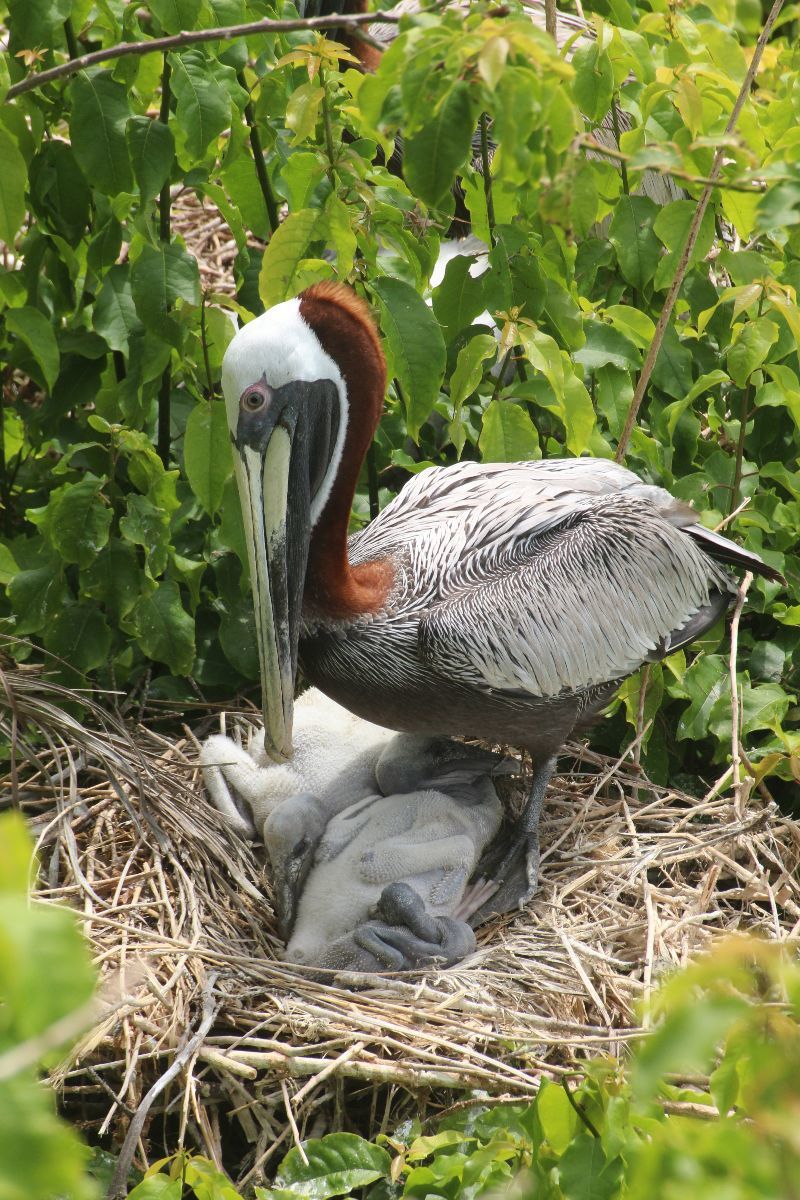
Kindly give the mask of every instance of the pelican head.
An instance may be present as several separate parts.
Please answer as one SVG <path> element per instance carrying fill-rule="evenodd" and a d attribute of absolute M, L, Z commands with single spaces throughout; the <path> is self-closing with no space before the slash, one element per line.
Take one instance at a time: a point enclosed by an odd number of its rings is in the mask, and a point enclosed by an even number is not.
<path fill-rule="evenodd" d="M 327 571 L 334 586 L 347 574 L 346 526 L 359 469 L 379 416 L 385 383 L 385 365 L 367 307 L 349 289 L 337 284 L 319 284 L 292 300 L 277 305 L 242 328 L 228 346 L 222 365 L 222 382 L 247 545 L 256 618 L 266 753 L 277 762 L 291 757 L 293 702 L 302 604 L 310 552 Z M 360 419 L 353 425 L 351 408 L 360 407 Z M 318 534 L 314 556 L 311 535 Z"/>

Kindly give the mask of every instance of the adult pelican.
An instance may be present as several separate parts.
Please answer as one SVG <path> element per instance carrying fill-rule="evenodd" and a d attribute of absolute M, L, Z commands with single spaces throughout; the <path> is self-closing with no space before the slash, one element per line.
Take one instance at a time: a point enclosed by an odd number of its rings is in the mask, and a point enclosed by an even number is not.
<path fill-rule="evenodd" d="M 529 802 L 486 868 L 500 887 L 474 921 L 523 903 L 535 889 L 539 862 L 538 822 L 556 755 L 568 736 L 602 709 L 624 677 L 700 637 L 728 607 L 737 588 L 724 563 L 780 579 L 760 558 L 701 526 L 693 509 L 611 461 L 578 459 L 502 464 L 461 463 L 418 473 L 370 525 L 348 539 L 348 520 L 361 465 L 380 419 L 386 384 L 385 360 L 368 308 L 349 288 L 325 281 L 268 311 L 239 330 L 226 352 L 221 373 L 248 546 L 262 681 L 266 752 L 278 762 L 291 756 L 294 689 L 298 657 L 308 681 L 361 717 L 399 731 L 470 736 L 528 747 L 535 764 Z"/>

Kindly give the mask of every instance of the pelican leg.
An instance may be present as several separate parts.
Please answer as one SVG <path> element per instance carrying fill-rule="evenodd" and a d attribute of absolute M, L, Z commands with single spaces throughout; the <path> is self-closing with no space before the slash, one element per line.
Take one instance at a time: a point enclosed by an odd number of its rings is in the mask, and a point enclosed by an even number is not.
<path fill-rule="evenodd" d="M 396 971 L 410 970 L 433 965 L 448 966 L 460 961 L 475 949 L 475 937 L 468 924 L 448 917 L 435 917 L 428 913 L 420 896 L 405 882 L 397 882 L 386 886 L 375 908 L 375 919 L 357 928 L 353 935 L 354 942 L 380 962 L 385 969 Z"/>
<path fill-rule="evenodd" d="M 497 889 L 490 898 L 476 909 L 468 919 L 474 929 L 492 917 L 522 908 L 533 895 L 537 887 L 540 856 L 538 828 L 546 797 L 547 786 L 556 767 L 557 756 L 553 755 L 536 763 L 531 788 L 526 806 L 516 821 L 504 827 L 494 842 L 484 854 L 472 877 L 472 882 L 495 881 Z"/>

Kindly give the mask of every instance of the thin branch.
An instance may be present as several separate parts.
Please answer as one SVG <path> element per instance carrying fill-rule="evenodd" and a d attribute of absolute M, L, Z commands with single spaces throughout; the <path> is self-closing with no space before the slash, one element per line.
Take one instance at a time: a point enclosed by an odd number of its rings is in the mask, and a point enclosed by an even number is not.
<path fill-rule="evenodd" d="M 590 1132 L 594 1138 L 599 1139 L 600 1135 L 597 1129 L 578 1103 L 575 1099 L 570 1088 L 568 1078 L 562 1078 L 561 1083 L 564 1091 L 571 1105 L 582 1122 Z"/>
<path fill-rule="evenodd" d="M 741 816 L 745 797 L 743 783 L 740 777 L 740 767 L 742 759 L 740 736 L 740 707 L 737 678 L 738 636 L 739 624 L 746 596 L 754 575 L 748 571 L 745 575 L 739 588 L 731 625 L 729 667 L 731 699 L 731 708 L 732 780 L 734 792 L 734 805 L 737 815 Z"/>
<path fill-rule="evenodd" d="M 754 395 L 754 388 L 752 383 L 748 383 L 742 391 L 740 401 L 740 425 L 736 448 L 734 477 L 729 498 L 729 515 L 736 509 L 742 480 L 743 461 L 749 408 Z"/>
<path fill-rule="evenodd" d="M 630 405 L 615 457 L 616 462 L 622 462 L 670 319 L 689 265 L 690 259 L 699 235 L 701 224 L 713 190 L 722 168 L 725 150 L 720 146 L 715 155 L 709 177 L 698 202 L 671 286 L 668 293 Z M 725 138 L 734 131 L 758 70 L 768 38 L 783 6 L 784 0 L 775 0 L 758 40 L 748 69 L 724 131 Z"/>
<path fill-rule="evenodd" d="M 277 203 L 266 168 L 263 149 L 255 115 L 252 99 L 248 98 L 244 111 L 245 120 L 248 127 L 251 146 L 254 158 L 257 177 L 264 201 L 272 234 L 276 231 L 280 222 Z M 246 83 L 243 72 L 239 72 L 238 81 L 243 90 L 247 91 Z"/>
<path fill-rule="evenodd" d="M 495 226 L 495 216 L 492 193 L 491 166 L 489 154 L 488 129 L 487 113 L 483 112 L 480 118 L 480 137 L 481 161 L 484 193 L 487 213 L 487 220 L 490 236 L 490 242 L 493 248 L 495 244 L 494 230 Z"/>
<path fill-rule="evenodd" d="M 217 974 L 210 974 L 203 996 L 203 1012 L 201 1022 L 196 1032 L 176 1055 L 170 1066 L 151 1087 L 140 1103 L 128 1129 L 107 1194 L 107 1200 L 122 1200 L 127 1194 L 127 1179 L 136 1148 L 152 1104 L 178 1074 L 183 1067 L 201 1048 L 219 1009 L 219 1003 L 214 1002 L 213 991 L 217 978 Z"/>
<path fill-rule="evenodd" d="M 335 169 L 336 157 L 334 147 L 333 134 L 326 78 L 323 68 L 319 67 L 319 83 L 322 89 L 322 96 L 321 103 L 326 152 L 328 162 L 327 173 L 332 189 L 336 192 L 336 184 Z"/>
<path fill-rule="evenodd" d="M 158 396 L 157 451 L 165 468 L 169 466 L 171 420 L 171 394 L 172 386 L 170 357 L 162 375 Z M 161 190 L 158 203 L 159 215 L 159 238 L 164 245 L 169 245 L 171 234 L 171 196 L 169 180 L 167 178 Z M 159 119 L 164 126 L 168 126 L 171 100 L 171 66 L 166 52 L 163 57 Z"/>
<path fill-rule="evenodd" d="M 557 13 L 556 0 L 544 0 L 545 12 L 545 28 L 547 33 L 557 42 Z"/>
<path fill-rule="evenodd" d="M 366 458 L 368 481 L 368 485 L 370 520 L 374 520 L 378 515 L 380 510 L 379 493 L 379 485 L 376 456 L 376 446 L 374 440 L 370 445 Z"/>
<path fill-rule="evenodd" d="M 621 151 L 621 135 L 619 123 L 619 92 L 615 92 L 613 98 L 611 109 L 611 113 L 614 136 L 619 153 L 620 170 L 623 190 L 625 195 L 630 195 L 630 189 L 627 171 L 627 160 L 628 156 Z M 612 156 L 616 158 L 616 154 Z"/>
<path fill-rule="evenodd" d="M 682 181 L 698 185 L 708 185 L 719 189 L 755 195 L 762 195 L 767 191 L 765 181 L 742 182 L 714 179 L 710 177 L 695 175 L 677 168 L 649 164 L 646 168 L 636 168 L 654 174 L 678 179 Z M 604 145 L 596 140 L 590 133 L 577 136 L 575 143 L 578 147 L 589 150 L 596 154 L 611 158 L 620 164 L 624 186 L 626 177 L 626 165 L 632 162 L 635 156 Z M 616 130 L 618 124 L 614 116 L 616 110 L 612 107 L 612 118 Z"/>
<path fill-rule="evenodd" d="M 380 11 L 344 17 L 340 14 L 304 19 L 287 19 L 283 20 L 265 19 L 228 26 L 188 31 L 144 42 L 123 42 L 111 47 L 86 54 L 47 70 L 30 75 L 10 88 L 6 94 L 8 100 L 101 63 L 127 56 L 141 56 L 152 53 L 165 52 L 211 41 L 232 40 L 239 37 L 261 34 L 277 34 L 299 30 L 332 29 L 355 30 L 361 25 L 373 23 L 398 24 L 406 14 L 390 11 Z"/>

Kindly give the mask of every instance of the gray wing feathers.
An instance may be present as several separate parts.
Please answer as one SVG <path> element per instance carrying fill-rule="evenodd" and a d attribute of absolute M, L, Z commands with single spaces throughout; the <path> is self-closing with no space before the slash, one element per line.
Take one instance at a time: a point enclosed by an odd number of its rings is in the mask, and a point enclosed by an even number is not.
<path fill-rule="evenodd" d="M 420 645 L 422 656 L 444 674 L 456 673 L 485 688 L 551 697 L 621 678 L 667 650 L 671 633 L 683 627 L 709 601 L 710 587 L 729 589 L 728 577 L 675 525 L 661 517 L 650 501 L 622 494 L 600 499 L 551 532 L 518 547 L 517 560 L 505 571 L 493 571 L 480 585 L 443 600 L 420 619 Z"/>
<path fill-rule="evenodd" d="M 618 679 L 669 650 L 671 635 L 686 626 L 717 592 L 734 591 L 731 580 L 693 536 L 697 516 L 688 506 L 608 460 L 577 459 L 511 464 L 463 464 L 424 471 L 350 544 L 353 562 L 391 553 L 401 565 L 404 592 L 396 611 L 415 615 L 420 656 L 437 672 L 478 688 L 550 697 Z"/>

